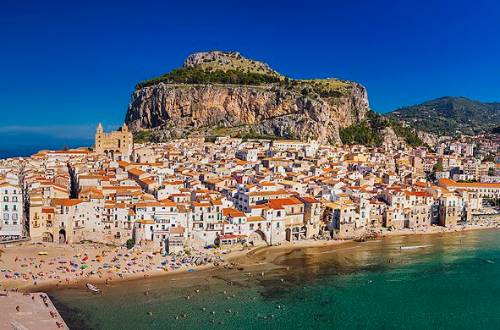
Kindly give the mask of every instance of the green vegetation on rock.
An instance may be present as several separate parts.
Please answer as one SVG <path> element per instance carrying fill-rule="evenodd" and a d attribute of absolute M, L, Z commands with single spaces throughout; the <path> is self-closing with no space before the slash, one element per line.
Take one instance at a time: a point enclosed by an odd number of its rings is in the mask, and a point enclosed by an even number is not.
<path fill-rule="evenodd" d="M 284 78 L 280 83 L 281 86 L 288 90 L 294 90 L 301 93 L 302 95 L 314 98 L 318 97 L 325 98 L 337 98 L 348 94 L 352 88 L 352 82 L 343 81 L 338 79 L 313 79 L 303 80 Z"/>
<path fill-rule="evenodd" d="M 407 126 L 403 126 L 401 123 L 391 120 L 389 120 L 389 126 L 393 129 L 395 133 L 398 137 L 402 137 L 405 141 L 408 144 L 413 147 L 423 146 L 423 142 L 418 136 L 415 130 Z"/>
<path fill-rule="evenodd" d="M 371 126 L 368 122 L 363 122 L 361 123 L 352 125 L 345 128 L 341 128 L 339 133 L 341 139 L 344 144 L 359 144 L 369 146 L 378 146 L 382 143 L 382 139 L 378 133 Z"/>
<path fill-rule="evenodd" d="M 133 133 L 133 139 L 134 143 L 142 143 L 149 142 L 151 141 L 151 137 L 153 133 L 154 132 L 142 130 L 144 131 L 138 131 Z"/>
<path fill-rule="evenodd" d="M 406 143 L 413 147 L 416 147 L 424 145 L 423 141 L 418 136 L 415 130 L 409 127 L 403 125 L 393 120 L 388 119 L 370 110 L 365 121 L 340 129 L 340 137 L 342 142 L 346 144 L 359 144 L 369 146 L 379 146 L 383 143 L 382 132 L 384 128 L 389 127 L 393 129 L 396 136 L 403 138 Z"/>
<path fill-rule="evenodd" d="M 184 67 L 182 68 L 175 69 L 170 72 L 159 77 L 143 81 L 137 84 L 136 89 L 138 89 L 160 83 L 175 84 L 224 84 L 247 85 L 259 85 L 279 82 L 280 78 L 276 76 L 262 73 L 251 72 L 247 72 L 236 70 L 228 70 L 224 71 L 219 69 L 211 71 L 197 67 Z"/>

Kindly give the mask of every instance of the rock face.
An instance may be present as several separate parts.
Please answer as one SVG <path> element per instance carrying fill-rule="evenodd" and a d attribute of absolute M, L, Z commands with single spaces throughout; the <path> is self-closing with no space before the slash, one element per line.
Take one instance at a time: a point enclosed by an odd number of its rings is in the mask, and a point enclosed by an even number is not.
<path fill-rule="evenodd" d="M 325 143 L 339 143 L 339 128 L 351 125 L 364 119 L 369 107 L 366 89 L 362 85 L 352 82 L 342 82 L 335 80 L 317 80 L 327 82 L 332 86 L 332 81 L 342 85 L 342 91 L 333 93 L 315 92 L 316 80 L 298 81 L 292 84 L 287 79 L 287 83 L 262 84 L 258 86 L 222 84 L 183 84 L 164 82 L 158 82 L 153 85 L 137 89 L 132 95 L 125 121 L 132 131 L 153 130 L 166 139 L 198 134 L 205 135 L 215 135 L 219 132 L 230 133 L 251 133 L 255 135 L 267 135 L 304 140 L 315 139 Z M 220 54 L 206 53 L 197 53 L 188 57 L 184 63 L 187 68 L 220 60 Z M 242 58 L 238 53 L 233 52 L 234 56 Z"/>
<path fill-rule="evenodd" d="M 389 127 L 385 127 L 387 128 L 382 129 L 380 133 L 380 134 L 383 138 L 383 143 L 381 143 L 385 146 L 397 146 L 405 143 L 404 139 L 397 136 L 393 128 Z"/>

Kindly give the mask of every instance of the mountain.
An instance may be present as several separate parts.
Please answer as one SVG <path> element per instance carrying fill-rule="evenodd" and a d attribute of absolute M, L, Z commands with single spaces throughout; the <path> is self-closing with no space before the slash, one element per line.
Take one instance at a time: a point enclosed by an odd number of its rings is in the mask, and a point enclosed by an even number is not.
<path fill-rule="evenodd" d="M 358 83 L 331 78 L 299 80 L 283 76 L 264 63 L 247 58 L 236 52 L 210 51 L 189 55 L 181 68 L 175 69 L 161 76 L 138 83 L 132 95 L 125 121 L 137 137 L 157 141 L 190 136 L 212 136 L 227 135 L 251 138 L 271 138 L 278 137 L 305 140 L 316 139 L 321 142 L 340 143 L 339 129 L 364 121 L 369 108 L 366 88 Z"/>
<path fill-rule="evenodd" d="M 489 130 L 500 125 L 500 103 L 485 103 L 473 100 L 463 97 L 451 97 L 447 96 L 422 103 L 417 105 L 401 108 L 387 114 L 386 116 L 393 119 L 404 122 L 417 129 L 441 135 L 470 134 L 476 134 L 480 132 Z"/>

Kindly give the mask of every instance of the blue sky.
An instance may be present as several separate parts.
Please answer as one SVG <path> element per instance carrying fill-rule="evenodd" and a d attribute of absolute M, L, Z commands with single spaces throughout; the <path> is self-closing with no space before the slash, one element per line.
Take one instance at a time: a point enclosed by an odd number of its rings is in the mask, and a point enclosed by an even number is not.
<path fill-rule="evenodd" d="M 114 127 L 123 121 L 130 96 L 136 82 L 161 74 L 181 65 L 184 58 L 192 52 L 216 49 L 240 51 L 243 55 L 267 62 L 278 71 L 293 78 L 336 77 L 358 81 L 367 87 L 372 109 L 382 112 L 445 95 L 465 96 L 484 101 L 500 101 L 500 4 L 495 1 L 243 1 L 28 1 L 3 0 L 0 12 L 0 110 L 2 114 L 0 125 L 0 149 L 11 143 L 22 145 L 43 144 L 44 138 L 48 141 L 76 143 L 89 140 L 96 124 L 101 121 L 108 127 Z M 18 135 L 24 135 L 22 141 L 13 142 Z"/>

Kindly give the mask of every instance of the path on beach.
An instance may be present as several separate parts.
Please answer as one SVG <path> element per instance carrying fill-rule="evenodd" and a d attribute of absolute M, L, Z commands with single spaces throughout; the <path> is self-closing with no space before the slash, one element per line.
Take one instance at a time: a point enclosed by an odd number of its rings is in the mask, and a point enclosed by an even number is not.
<path fill-rule="evenodd" d="M 58 329 L 69 329 L 65 322 L 46 294 L 42 293 L 33 293 L 7 292 L 0 292 L 0 329 L 18 329 L 22 330 L 31 329 L 41 330 Z"/>

